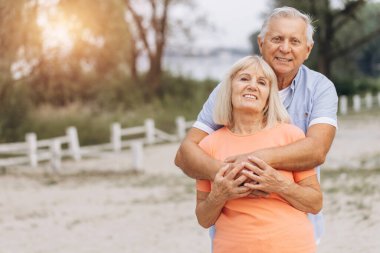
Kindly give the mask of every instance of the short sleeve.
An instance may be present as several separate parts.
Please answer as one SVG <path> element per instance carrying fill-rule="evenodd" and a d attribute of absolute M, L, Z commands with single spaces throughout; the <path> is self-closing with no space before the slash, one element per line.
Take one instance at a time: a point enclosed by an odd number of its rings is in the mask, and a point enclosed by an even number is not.
<path fill-rule="evenodd" d="M 306 178 L 311 176 L 316 175 L 316 170 L 314 169 L 309 169 L 309 170 L 294 172 L 293 173 L 293 177 L 295 182 L 297 182 L 301 181 Z"/>
<path fill-rule="evenodd" d="M 206 192 L 210 192 L 211 190 L 211 184 L 209 180 L 196 180 L 196 189 L 199 191 Z"/>
<path fill-rule="evenodd" d="M 201 111 L 198 115 L 197 119 L 193 126 L 194 127 L 206 132 L 209 134 L 215 131 L 220 128 L 221 128 L 221 126 L 216 124 L 213 120 L 213 115 L 214 107 L 220 84 L 218 84 L 218 85 L 212 92 L 205 103 L 204 103 L 203 107 Z"/>
<path fill-rule="evenodd" d="M 319 82 L 317 87 L 314 92 L 313 99 L 313 105 L 310 118 L 309 126 L 320 123 L 326 123 L 337 127 L 337 118 L 338 98 L 334 84 L 330 80 L 323 76 L 323 79 Z"/>

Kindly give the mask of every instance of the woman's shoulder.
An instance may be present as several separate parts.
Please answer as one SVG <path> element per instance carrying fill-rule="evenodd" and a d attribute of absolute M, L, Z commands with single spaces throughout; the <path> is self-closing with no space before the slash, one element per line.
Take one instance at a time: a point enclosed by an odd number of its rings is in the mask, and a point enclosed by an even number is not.
<path fill-rule="evenodd" d="M 214 142 L 221 138 L 222 136 L 227 134 L 228 132 L 226 127 L 223 127 L 211 133 L 205 137 L 203 138 L 201 142 L 213 143 Z"/>
<path fill-rule="evenodd" d="M 276 129 L 277 129 L 283 134 L 287 136 L 292 140 L 294 141 L 300 139 L 305 138 L 305 134 L 300 128 L 295 125 L 288 123 L 281 123 L 277 125 Z"/>

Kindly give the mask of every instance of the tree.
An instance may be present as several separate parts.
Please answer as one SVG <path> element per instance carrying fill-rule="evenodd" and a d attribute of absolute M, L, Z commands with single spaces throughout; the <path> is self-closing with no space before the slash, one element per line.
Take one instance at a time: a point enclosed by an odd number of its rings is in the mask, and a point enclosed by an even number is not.
<path fill-rule="evenodd" d="M 133 72 L 136 72 L 137 59 L 142 53 L 146 54 L 149 60 L 149 65 L 145 82 L 149 83 L 152 93 L 157 93 L 160 89 L 160 85 L 162 69 L 162 60 L 167 40 L 168 27 L 169 25 L 168 17 L 171 6 L 175 1 L 171 0 L 150 0 L 145 5 L 149 9 L 144 9 L 145 15 L 138 12 L 136 5 L 141 3 L 135 1 L 125 0 L 129 16 L 130 14 L 129 20 L 134 27 L 134 32 L 133 41 L 135 46 L 131 48 L 134 59 L 131 66 L 134 76 L 138 76 Z"/>

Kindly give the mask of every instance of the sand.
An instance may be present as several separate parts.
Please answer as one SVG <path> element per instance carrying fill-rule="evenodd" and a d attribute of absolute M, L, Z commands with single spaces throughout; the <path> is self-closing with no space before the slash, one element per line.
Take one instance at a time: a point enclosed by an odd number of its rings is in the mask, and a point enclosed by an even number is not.
<path fill-rule="evenodd" d="M 72 252 L 81 253 L 90 252 L 137 253 L 141 252 L 166 253 L 209 252 L 210 243 L 207 231 L 198 225 L 194 213 L 195 202 L 194 191 L 194 181 L 185 176 L 172 162 L 179 143 L 152 146 L 145 148 L 144 171 L 134 172 L 130 169 L 130 155 L 127 150 L 117 154 L 109 153 L 99 158 L 86 159 L 80 162 L 64 161 L 62 170 L 58 173 L 53 173 L 43 166 L 37 169 L 25 168 L 9 168 L 0 175 L 0 253 L 54 253 Z M 324 193 L 324 209 L 326 232 L 318 249 L 319 253 L 344 252 L 380 252 L 380 185 L 380 116 L 372 113 L 365 116 L 355 116 L 345 117 L 340 120 L 339 130 L 322 172 L 322 186 Z"/>

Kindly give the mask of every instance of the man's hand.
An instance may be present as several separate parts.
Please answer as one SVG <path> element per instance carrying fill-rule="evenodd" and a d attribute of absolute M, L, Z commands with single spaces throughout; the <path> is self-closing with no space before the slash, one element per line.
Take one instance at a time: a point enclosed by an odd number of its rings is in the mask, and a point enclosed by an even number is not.
<path fill-rule="evenodd" d="M 241 166 L 245 163 L 251 163 L 252 157 L 254 158 L 253 153 L 248 153 L 239 155 L 233 156 L 231 156 L 225 159 L 224 162 L 228 164 L 232 164 L 232 167 L 237 166 Z M 254 198 L 264 197 L 268 197 L 270 195 L 267 192 L 259 190 L 252 190 L 250 194 L 249 193 L 249 197 Z M 248 177 L 244 183 L 248 183 L 254 184 L 258 183 Z M 244 171 L 240 171 L 237 175 L 240 176 L 245 174 L 241 173 Z"/>
<path fill-rule="evenodd" d="M 247 154 L 242 154 L 228 157 L 223 161 L 226 163 L 239 164 L 244 162 L 248 162 L 249 161 L 248 157 L 252 154 L 250 153 L 245 153 Z"/>
<path fill-rule="evenodd" d="M 264 191 L 270 193 L 276 193 L 281 192 L 285 188 L 289 186 L 290 180 L 283 175 L 278 171 L 267 164 L 263 161 L 257 158 L 253 157 L 251 159 L 251 163 L 245 163 L 244 166 L 245 170 L 242 173 L 252 180 L 258 183 L 245 183 L 244 185 L 248 187 L 253 190 L 257 190 Z"/>

